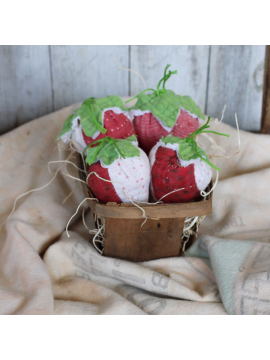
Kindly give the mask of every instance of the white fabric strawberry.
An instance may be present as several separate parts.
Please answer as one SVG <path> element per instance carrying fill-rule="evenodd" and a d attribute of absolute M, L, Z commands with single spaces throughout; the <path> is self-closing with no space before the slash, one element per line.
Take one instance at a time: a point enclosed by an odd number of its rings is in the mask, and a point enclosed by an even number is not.
<path fill-rule="evenodd" d="M 199 196 L 201 191 L 206 189 L 211 180 L 212 172 L 210 167 L 221 170 L 211 164 L 205 151 L 199 147 L 194 139 L 199 133 L 208 132 L 220 135 L 227 136 L 229 135 L 217 133 L 213 131 L 204 131 L 209 128 L 208 124 L 211 118 L 208 118 L 208 122 L 203 126 L 188 137 L 184 139 L 170 135 L 161 139 L 152 149 L 149 155 L 151 170 L 151 188 L 152 194 L 155 200 L 161 200 L 165 203 L 180 203 L 194 200 Z"/>
<path fill-rule="evenodd" d="M 135 131 L 128 112 L 124 107 L 122 99 L 117 96 L 108 96 L 104 98 L 90 98 L 84 101 L 80 108 L 78 109 L 65 120 L 62 132 L 59 135 L 57 139 L 61 139 L 67 143 L 71 138 L 78 150 L 81 151 L 88 145 L 97 140 L 99 140 L 108 136 L 117 139 L 124 139 L 133 135 Z"/>
<path fill-rule="evenodd" d="M 125 140 L 121 139 L 114 139 L 107 137 L 96 142 L 100 145 L 96 147 L 89 147 L 86 160 L 89 165 L 88 185 L 96 198 L 103 203 L 111 202 L 122 203 L 131 203 L 133 200 L 138 201 L 147 202 L 149 197 L 150 169 L 149 160 L 145 153 L 140 148 L 134 135 Z"/>
<path fill-rule="evenodd" d="M 173 91 L 165 89 L 165 84 L 172 74 L 178 73 L 175 71 L 166 73 L 169 66 L 167 65 L 164 72 L 164 77 L 160 80 L 156 90 L 152 89 L 143 90 L 137 97 L 138 99 L 135 105 L 131 108 L 130 113 L 133 120 L 134 118 L 134 125 L 139 141 L 140 147 L 148 154 L 154 145 L 160 140 L 162 136 L 167 136 L 170 134 L 181 138 L 185 138 L 199 128 L 199 122 L 205 119 L 205 117 L 200 108 L 199 108 L 191 97 L 176 95 Z M 147 90 L 151 90 L 154 92 L 148 95 L 144 94 Z M 163 83 L 161 90 L 160 88 L 162 81 Z"/>

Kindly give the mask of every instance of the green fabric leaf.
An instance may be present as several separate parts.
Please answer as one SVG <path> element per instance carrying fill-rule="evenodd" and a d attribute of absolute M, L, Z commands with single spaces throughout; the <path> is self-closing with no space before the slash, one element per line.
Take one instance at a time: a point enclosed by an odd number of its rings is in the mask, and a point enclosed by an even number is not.
<path fill-rule="evenodd" d="M 59 140 L 61 136 L 68 132 L 70 132 L 72 129 L 72 124 L 73 114 L 72 114 L 70 115 L 69 115 L 67 119 L 64 121 L 63 128 L 62 132 L 57 136 L 57 140 Z"/>
<path fill-rule="evenodd" d="M 95 132 L 99 130 L 93 120 L 89 107 L 89 102 L 90 102 L 93 115 L 100 126 L 102 127 L 102 112 L 105 108 L 118 107 L 124 111 L 128 111 L 124 106 L 122 99 L 118 96 L 114 95 L 115 96 L 109 96 L 102 98 L 90 98 L 85 100 L 81 107 L 77 109 L 74 113 L 68 117 L 64 123 L 63 131 L 58 135 L 57 139 L 59 139 L 62 135 L 71 130 L 72 120 L 79 116 L 82 128 L 84 132 L 87 136 L 92 137 Z"/>
<path fill-rule="evenodd" d="M 120 150 L 126 158 L 130 158 L 136 156 L 140 157 L 140 152 L 138 148 L 130 142 L 132 141 L 136 141 L 136 138 L 133 134 L 135 140 L 131 139 L 132 140 L 118 139 L 116 140 L 117 146 L 118 146 Z"/>
<path fill-rule="evenodd" d="M 205 120 L 205 116 L 199 106 L 197 106 L 196 102 L 189 96 L 185 96 L 177 95 L 177 94 L 175 95 L 178 100 L 178 101 L 181 106 L 182 107 L 187 110 L 192 114 L 203 120 Z"/>
<path fill-rule="evenodd" d="M 86 161 L 90 166 L 93 162 L 94 164 L 99 159 L 103 160 L 102 161 L 105 165 L 109 165 L 119 158 L 119 154 L 115 147 L 112 143 L 104 143 L 104 144 L 96 155 L 95 154 L 97 150 L 97 147 L 89 147 L 87 155 Z"/>
<path fill-rule="evenodd" d="M 118 96 L 108 96 L 104 98 L 98 98 L 96 99 L 90 98 L 92 111 L 94 116 L 98 123 L 102 126 L 102 111 L 106 108 L 114 107 L 118 107 L 126 112 L 122 99 Z M 77 116 L 80 116 L 81 125 L 85 134 L 90 137 L 95 133 L 98 129 L 93 121 L 88 105 L 87 105 L 86 100 L 82 105 L 77 111 Z"/>
<path fill-rule="evenodd" d="M 97 154 L 97 147 L 89 147 L 87 155 L 86 162 L 90 165 L 101 159 L 106 166 L 111 164 L 120 157 L 119 153 L 116 148 L 113 142 L 103 142 L 103 143 L 100 149 Z M 140 157 L 140 152 L 138 148 L 130 142 L 136 141 L 136 137 L 137 136 L 133 135 L 126 139 L 116 139 L 114 140 L 119 148 L 122 154 L 127 158 L 135 157 L 136 156 Z"/>
<path fill-rule="evenodd" d="M 192 98 L 188 96 L 182 96 L 175 94 L 172 90 L 168 90 L 158 96 L 156 93 L 148 94 L 150 95 L 142 94 L 138 95 L 138 99 L 135 105 L 131 109 L 146 111 L 146 110 L 150 110 L 154 116 L 163 122 L 165 126 L 172 128 L 176 123 L 179 112 L 180 106 L 187 110 L 191 113 L 204 120 L 205 118 L 200 108 L 196 104 Z"/>
<path fill-rule="evenodd" d="M 209 161 L 208 157 L 205 151 L 202 149 L 197 145 L 197 149 L 198 154 L 195 151 L 195 148 L 193 144 L 189 142 L 186 142 L 185 139 L 182 139 L 178 137 L 174 137 L 173 135 L 170 135 L 166 137 L 162 137 L 161 140 L 165 145 L 170 144 L 178 144 L 179 146 L 178 156 L 182 159 L 187 161 L 198 158 L 198 155 L 202 156 L 208 161 Z"/>
<path fill-rule="evenodd" d="M 134 134 L 129 137 L 124 140 L 126 140 L 132 142 L 136 142 L 137 140 L 136 136 Z"/>

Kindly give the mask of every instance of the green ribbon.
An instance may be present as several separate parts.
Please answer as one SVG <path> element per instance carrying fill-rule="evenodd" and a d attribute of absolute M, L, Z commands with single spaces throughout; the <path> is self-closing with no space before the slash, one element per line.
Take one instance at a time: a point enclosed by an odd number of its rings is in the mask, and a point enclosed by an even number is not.
<path fill-rule="evenodd" d="M 176 74 L 177 74 L 177 70 L 173 71 L 169 71 L 168 74 L 166 73 L 168 69 L 171 65 L 167 64 L 167 65 L 164 70 L 164 75 L 162 79 L 160 80 L 158 84 L 156 93 L 157 95 L 158 96 L 163 93 L 166 92 L 165 85 L 167 81 L 171 76 L 171 75 Z M 162 82 L 163 80 L 163 86 L 161 90 L 159 88 Z"/>
<path fill-rule="evenodd" d="M 90 114 L 94 123 L 98 130 L 104 134 L 107 132 L 107 129 L 103 128 L 98 122 L 95 117 L 92 110 L 91 104 L 91 100 L 95 99 L 94 98 L 90 98 L 84 101 L 86 102 L 84 102 L 88 107 Z"/>
<path fill-rule="evenodd" d="M 168 68 L 172 65 L 168 64 L 167 64 L 164 70 L 164 75 L 163 77 L 159 82 L 156 90 L 149 88 L 150 89 L 146 89 L 139 93 L 138 95 L 131 99 L 125 102 L 126 103 L 130 102 L 138 97 L 142 94 L 147 91 L 153 91 L 156 95 L 157 96 L 161 96 L 159 95 L 165 92 L 166 92 L 165 85 L 166 81 L 172 76 L 170 75 L 177 74 L 177 70 L 173 71 L 169 71 L 167 75 L 167 72 Z M 162 82 L 163 80 L 163 85 L 162 89 L 159 89 Z"/>
<path fill-rule="evenodd" d="M 202 156 L 201 156 L 197 150 L 198 146 L 195 140 L 194 139 L 198 134 L 207 133 L 213 133 L 217 135 L 223 136 L 230 137 L 230 135 L 216 132 L 214 131 L 210 131 L 204 129 L 207 129 L 211 127 L 208 125 L 210 120 L 210 116 L 209 115 L 207 123 L 191 134 L 187 137 L 183 139 L 185 141 L 193 145 L 196 155 L 201 158 L 201 160 L 213 168 L 219 171 L 222 169 L 218 168 Z"/>
<path fill-rule="evenodd" d="M 119 148 L 114 138 L 110 137 L 107 136 L 107 137 L 95 141 L 90 144 L 88 144 L 85 148 L 83 152 L 83 157 L 86 158 L 85 153 L 86 150 L 94 144 L 100 143 L 99 144 L 95 153 L 91 159 L 88 164 L 91 165 L 94 160 L 103 146 L 106 142 L 109 144 L 113 144 L 121 156 L 125 159 L 125 157 L 121 150 Z"/>

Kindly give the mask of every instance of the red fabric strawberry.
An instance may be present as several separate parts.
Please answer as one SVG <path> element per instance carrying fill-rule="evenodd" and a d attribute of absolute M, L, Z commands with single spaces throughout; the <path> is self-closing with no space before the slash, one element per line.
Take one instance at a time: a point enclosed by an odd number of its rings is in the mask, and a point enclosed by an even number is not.
<path fill-rule="evenodd" d="M 104 203 L 111 202 L 122 203 L 130 203 L 135 200 L 138 201 L 147 202 L 149 195 L 150 169 L 149 160 L 143 150 L 139 149 L 136 137 L 133 135 L 125 140 L 121 139 L 105 138 L 97 141 L 97 147 L 89 147 L 86 161 L 89 165 L 88 185 L 95 196 L 98 200 Z"/>
<path fill-rule="evenodd" d="M 111 110 L 109 110 L 104 113 L 103 120 L 103 127 L 107 130 L 106 134 L 100 132 L 96 138 L 90 137 L 87 136 L 82 129 L 83 138 L 86 145 L 88 145 L 95 141 L 106 137 L 107 136 L 111 137 L 115 139 L 126 139 L 126 138 L 136 134 L 132 123 L 126 112 L 118 114 Z M 92 145 L 95 146 L 97 145 Z"/>
<path fill-rule="evenodd" d="M 152 147 L 160 140 L 162 136 L 167 136 L 170 134 L 181 138 L 185 138 L 199 128 L 199 119 L 204 120 L 204 116 L 201 110 L 190 97 L 177 95 L 173 91 L 165 89 L 165 84 L 171 75 L 177 73 L 176 71 L 167 73 L 168 65 L 167 65 L 164 72 L 164 77 L 160 80 L 156 91 L 152 89 L 145 90 L 137 96 L 138 99 L 136 105 L 132 107 L 130 113 L 134 121 L 134 125 L 139 141 L 140 147 L 148 154 Z M 146 90 L 151 90 L 154 92 L 148 95 L 144 94 Z M 160 89 L 161 84 L 163 81 L 163 87 Z"/>
<path fill-rule="evenodd" d="M 151 170 L 151 188 L 152 194 L 155 200 L 161 200 L 165 203 L 180 203 L 194 200 L 199 196 L 201 191 L 206 189 L 211 180 L 212 171 L 211 167 L 219 171 L 220 169 L 211 164 L 204 150 L 199 147 L 194 139 L 201 133 L 214 133 L 218 135 L 228 136 L 230 135 L 223 134 L 208 130 L 210 118 L 209 116 L 207 123 L 184 139 L 170 135 L 161 139 L 152 149 L 149 155 Z"/>
<path fill-rule="evenodd" d="M 148 154 L 155 144 L 159 141 L 162 136 L 166 137 L 170 134 L 177 137 L 184 138 L 199 128 L 199 122 L 198 118 L 195 118 L 189 114 L 185 111 L 181 109 L 178 117 L 176 122 L 171 131 L 167 131 L 161 124 L 153 115 L 152 113 L 146 113 L 140 116 L 134 116 L 134 126 L 138 135 L 139 143 L 141 148 Z"/>
<path fill-rule="evenodd" d="M 155 199 L 158 200 L 167 194 L 172 193 L 161 200 L 165 203 L 179 203 L 191 201 L 200 195 L 200 191 L 197 185 L 194 172 L 194 162 L 185 167 L 181 165 L 181 163 L 177 156 L 177 152 L 167 147 L 160 142 L 155 146 L 150 153 L 151 171 L 151 187 Z M 211 170 L 207 169 L 208 173 L 206 172 L 207 186 L 211 179 Z M 185 189 L 183 190 L 175 192 L 172 191 L 183 188 Z"/>
<path fill-rule="evenodd" d="M 88 177 L 88 183 L 89 187 L 93 192 L 98 199 L 100 201 L 104 203 L 111 202 L 121 203 L 122 202 L 115 189 L 110 177 L 108 168 L 103 167 L 100 162 L 101 161 L 99 161 L 89 166 L 89 174 L 93 174 Z M 107 183 L 106 181 L 99 179 L 101 178 L 107 180 L 109 181 Z M 95 175 L 94 172 L 98 174 L 100 178 Z"/>
<path fill-rule="evenodd" d="M 195 199 L 200 195 L 200 191 L 205 190 L 211 180 L 211 167 L 208 165 L 209 161 L 205 152 L 197 146 L 196 152 L 193 143 L 181 139 L 171 135 L 165 138 L 164 137 L 154 146 L 149 155 L 151 168 L 151 188 L 153 197 L 157 200 L 161 199 L 165 203 L 179 203 L 191 201 Z"/>
<path fill-rule="evenodd" d="M 131 123 L 129 112 L 125 108 L 122 99 L 117 96 L 109 96 L 105 98 L 90 98 L 84 101 L 80 108 L 78 109 L 65 120 L 62 132 L 59 135 L 57 139 L 61 138 L 64 142 L 68 142 L 71 140 L 79 151 L 83 151 L 85 147 L 95 141 L 106 137 L 107 136 L 117 139 L 126 138 L 136 133 L 135 132 L 132 122 Z"/>

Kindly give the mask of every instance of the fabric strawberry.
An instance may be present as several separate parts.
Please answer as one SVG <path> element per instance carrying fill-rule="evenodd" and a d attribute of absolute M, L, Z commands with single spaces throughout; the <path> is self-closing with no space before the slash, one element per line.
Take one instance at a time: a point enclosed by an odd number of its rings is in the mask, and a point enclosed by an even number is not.
<path fill-rule="evenodd" d="M 166 137 L 162 137 L 152 149 L 149 155 L 151 170 L 151 188 L 152 194 L 155 200 L 161 200 L 165 203 L 180 203 L 194 200 L 199 196 L 201 191 L 206 189 L 211 180 L 212 172 L 210 167 L 221 170 L 211 164 L 205 151 L 199 147 L 194 139 L 199 133 L 208 132 L 215 133 L 219 135 L 228 136 L 228 135 L 205 130 L 208 128 L 209 118 L 207 123 L 188 137 L 184 139 L 170 135 Z"/>
<path fill-rule="evenodd" d="M 135 131 L 128 112 L 124 107 L 122 99 L 117 96 L 108 96 L 104 98 L 90 98 L 84 101 L 80 108 L 78 109 L 65 120 L 62 132 L 59 135 L 57 139 L 61 138 L 64 142 L 68 142 L 71 138 L 78 150 L 82 151 L 86 146 L 97 140 L 99 140 L 108 136 L 117 139 L 124 139 L 133 135 Z"/>
<path fill-rule="evenodd" d="M 115 139 L 108 137 L 96 141 L 97 147 L 88 147 L 88 151 L 86 161 L 89 165 L 88 185 L 96 198 L 103 203 L 111 202 L 122 203 L 131 203 L 133 200 L 138 201 L 147 202 L 149 197 L 150 169 L 149 160 L 145 153 L 138 147 L 138 143 L 135 136 L 133 135 L 126 139 Z"/>
<path fill-rule="evenodd" d="M 145 90 L 138 95 L 137 96 L 138 99 L 135 105 L 131 109 L 130 113 L 133 120 L 135 129 L 138 136 L 140 147 L 148 154 L 154 145 L 160 140 L 162 136 L 167 136 L 171 134 L 176 137 L 185 138 L 199 128 L 199 121 L 205 119 L 205 117 L 201 110 L 196 104 L 192 98 L 188 96 L 181 96 L 174 93 L 173 91 L 165 89 L 165 84 L 172 74 L 178 73 L 175 71 L 171 71 L 167 72 L 169 65 L 166 65 L 164 73 L 164 77 L 158 82 L 157 90 L 149 89 Z M 149 90 L 153 91 L 153 93 L 148 95 L 144 93 Z M 162 88 L 160 89 L 161 84 L 162 84 Z"/>

